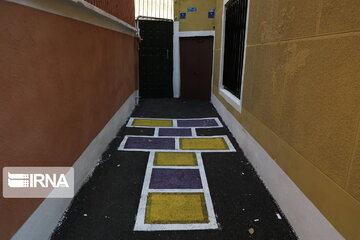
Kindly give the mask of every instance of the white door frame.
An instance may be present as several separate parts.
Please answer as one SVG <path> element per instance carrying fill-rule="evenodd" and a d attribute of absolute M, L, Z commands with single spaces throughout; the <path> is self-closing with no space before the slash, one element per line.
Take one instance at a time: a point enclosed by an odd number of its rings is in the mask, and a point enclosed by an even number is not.
<path fill-rule="evenodd" d="M 180 38 L 187 37 L 200 37 L 211 36 L 214 38 L 213 41 L 213 55 L 212 74 L 211 74 L 213 79 L 214 56 L 215 36 L 215 31 L 186 31 L 180 32 L 179 29 L 179 23 L 178 21 L 174 21 L 174 27 L 173 48 L 173 97 L 175 98 L 179 98 L 181 94 L 180 95 L 181 87 L 180 62 Z M 212 80 L 211 82 L 211 89 L 212 87 Z M 211 91 L 212 93 L 212 88 Z"/>

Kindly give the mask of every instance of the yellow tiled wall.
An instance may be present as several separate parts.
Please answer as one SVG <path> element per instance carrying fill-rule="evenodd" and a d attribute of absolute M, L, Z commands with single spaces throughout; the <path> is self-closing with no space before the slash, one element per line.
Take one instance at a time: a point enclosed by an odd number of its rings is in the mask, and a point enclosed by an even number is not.
<path fill-rule="evenodd" d="M 179 21 L 179 31 L 205 31 L 214 30 L 215 18 L 208 18 L 208 12 L 215 8 L 215 4 L 216 0 L 175 0 L 174 3 L 175 7 L 174 8 L 174 17 L 175 21 Z M 180 13 L 186 13 L 186 19 L 180 19 Z M 195 12 L 188 12 L 187 9 L 193 7 L 197 9 Z"/>
<path fill-rule="evenodd" d="M 358 225 L 360 221 L 360 58 L 360 1 L 352 0 L 337 1 L 333 0 L 297 0 L 293 1 L 281 0 L 266 1 L 258 0 L 250 0 L 250 8 L 243 96 L 241 113 L 228 104 L 218 93 L 219 70 L 221 51 L 221 36 L 223 0 L 216 0 L 216 29 L 214 63 L 214 94 L 224 105 L 255 138 L 298 186 L 340 232 L 348 239 L 358 239 L 360 232 Z"/>

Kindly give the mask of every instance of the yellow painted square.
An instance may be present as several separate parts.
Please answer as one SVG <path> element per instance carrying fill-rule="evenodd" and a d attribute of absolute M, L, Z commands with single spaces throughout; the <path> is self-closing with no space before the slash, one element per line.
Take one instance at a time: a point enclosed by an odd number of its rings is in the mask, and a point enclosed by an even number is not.
<path fill-rule="evenodd" d="M 154 165 L 157 166 L 197 166 L 196 154 L 195 153 L 187 152 L 157 152 L 155 155 Z"/>
<path fill-rule="evenodd" d="M 229 148 L 223 137 L 220 137 L 216 138 L 181 138 L 180 141 L 180 148 L 183 150 L 228 150 Z"/>
<path fill-rule="evenodd" d="M 149 193 L 147 201 L 145 220 L 145 224 L 178 224 L 201 223 L 209 223 L 208 215 L 205 202 L 204 193 Z"/>
<path fill-rule="evenodd" d="M 134 119 L 132 125 L 133 126 L 140 126 L 157 127 L 172 127 L 173 125 L 173 124 L 172 120 L 168 120 L 150 119 Z"/>

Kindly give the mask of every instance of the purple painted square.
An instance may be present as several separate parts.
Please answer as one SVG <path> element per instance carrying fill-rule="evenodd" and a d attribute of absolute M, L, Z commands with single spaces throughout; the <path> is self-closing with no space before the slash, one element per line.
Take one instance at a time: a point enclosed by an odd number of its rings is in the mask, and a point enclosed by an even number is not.
<path fill-rule="evenodd" d="M 160 128 L 159 131 L 159 136 L 192 136 L 190 128 Z"/>
<path fill-rule="evenodd" d="M 153 168 L 150 181 L 150 189 L 201 189 L 202 187 L 201 179 L 200 174 L 198 169 L 173 169 L 157 168 Z"/>
<path fill-rule="evenodd" d="M 180 127 L 208 127 L 219 126 L 215 119 L 199 119 L 195 120 L 195 119 L 193 120 L 177 120 L 177 125 Z"/>
<path fill-rule="evenodd" d="M 144 137 L 129 137 L 126 142 L 125 146 L 123 147 L 126 149 L 168 149 L 172 150 L 175 149 L 175 139 L 173 138 L 164 138 Z"/>

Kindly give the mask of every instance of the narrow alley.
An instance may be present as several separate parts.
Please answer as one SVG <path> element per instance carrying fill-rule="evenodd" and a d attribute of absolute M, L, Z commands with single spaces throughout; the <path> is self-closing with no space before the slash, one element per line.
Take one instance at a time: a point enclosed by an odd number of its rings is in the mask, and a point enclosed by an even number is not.
<path fill-rule="evenodd" d="M 261 181 L 212 105 L 204 101 L 164 100 L 143 100 L 133 113 L 128 124 L 121 129 L 104 154 L 101 161 L 88 181 L 81 189 L 51 239 L 192 239 L 267 239 L 286 240 L 297 239 L 286 219 Z M 175 143 L 174 138 L 180 138 L 180 145 Z M 158 120 L 158 118 L 179 120 Z"/>
<path fill-rule="evenodd" d="M 101 0 L 1 0 L 0 5 L 0 164 L 2 170 L 0 208 L 0 240 L 274 240 L 360 240 L 360 0 L 308 0 Z"/>

